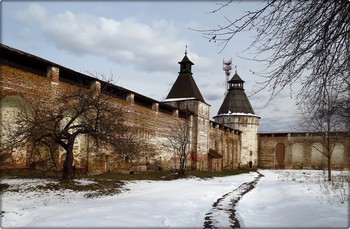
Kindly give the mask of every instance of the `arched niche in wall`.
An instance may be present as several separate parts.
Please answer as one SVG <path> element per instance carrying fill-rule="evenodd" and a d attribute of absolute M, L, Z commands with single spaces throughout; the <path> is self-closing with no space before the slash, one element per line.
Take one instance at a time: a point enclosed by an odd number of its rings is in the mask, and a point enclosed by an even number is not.
<path fill-rule="evenodd" d="M 312 143 L 311 156 L 311 166 L 312 168 L 321 169 L 325 167 L 323 166 L 326 166 L 325 156 L 322 154 L 323 150 L 323 147 L 321 143 L 314 143 L 313 145 Z"/>
<path fill-rule="evenodd" d="M 276 146 L 276 168 L 281 169 L 283 169 L 285 166 L 284 162 L 285 158 L 285 145 L 282 143 L 277 143 Z"/>
<path fill-rule="evenodd" d="M 292 167 L 298 168 L 302 168 L 304 163 L 304 148 L 303 144 L 299 143 L 294 143 L 292 146 Z"/>
<path fill-rule="evenodd" d="M 343 168 L 344 156 L 344 146 L 340 143 L 336 143 L 338 144 L 335 144 L 332 154 L 331 160 L 332 168 Z"/>
<path fill-rule="evenodd" d="M 23 97 L 16 95 L 10 95 L 12 96 L 7 96 L 0 100 L 0 126 L 1 144 L 6 148 L 11 143 L 13 136 L 11 136 L 19 126 L 19 122 L 18 121 L 33 117 L 33 112 L 31 106 L 26 101 Z M 1 152 L 0 163 L 8 164 L 17 167 L 26 167 L 27 152 L 27 148 L 24 146 L 15 146 L 8 150 Z"/>

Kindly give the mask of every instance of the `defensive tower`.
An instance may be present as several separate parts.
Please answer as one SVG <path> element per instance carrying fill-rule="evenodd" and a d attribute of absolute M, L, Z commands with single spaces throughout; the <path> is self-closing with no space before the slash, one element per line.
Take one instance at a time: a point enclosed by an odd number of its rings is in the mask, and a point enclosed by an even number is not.
<path fill-rule="evenodd" d="M 192 169 L 197 169 L 198 163 L 202 157 L 206 157 L 209 150 L 209 138 L 208 134 L 210 110 L 210 105 L 206 103 L 193 77 L 192 68 L 193 63 L 189 59 L 187 56 L 187 47 L 186 45 L 185 55 L 181 61 L 179 62 L 180 66 L 180 71 L 178 76 L 165 100 L 163 102 L 184 110 L 191 112 L 193 114 L 191 119 L 192 133 L 192 143 L 191 147 Z"/>
<path fill-rule="evenodd" d="M 238 74 L 236 67 L 235 73 L 231 79 L 227 83 L 227 93 L 223 102 L 218 112 L 217 116 L 214 117 L 214 120 L 219 123 L 223 124 L 234 129 L 242 131 L 241 138 L 242 136 L 241 155 L 241 165 L 246 166 L 257 166 L 258 156 L 257 157 L 258 149 L 258 142 L 257 133 L 259 122 L 260 117 L 255 115 L 254 111 L 246 94 L 244 88 L 244 82 Z M 224 67 L 224 69 L 227 77 L 227 72 Z"/>

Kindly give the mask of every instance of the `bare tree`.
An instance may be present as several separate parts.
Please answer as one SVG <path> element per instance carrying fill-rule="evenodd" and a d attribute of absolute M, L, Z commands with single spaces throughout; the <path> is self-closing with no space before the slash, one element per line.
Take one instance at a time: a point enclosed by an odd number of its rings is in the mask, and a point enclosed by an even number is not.
<path fill-rule="evenodd" d="M 350 53 L 350 4 L 349 0 L 327 1 L 314 1 L 271 0 L 258 4 L 260 8 L 252 11 L 244 12 L 243 16 L 236 18 L 225 17 L 227 23 L 211 29 L 191 29 L 202 33 L 206 38 L 224 49 L 236 35 L 245 31 L 256 31 L 256 37 L 247 50 L 255 52 L 254 57 L 249 59 L 265 63 L 267 68 L 257 74 L 266 78 L 259 85 L 263 85 L 258 91 L 268 89 L 271 93 L 271 100 L 286 87 L 297 83 L 301 84 L 301 89 L 297 93 L 297 99 L 300 105 L 310 96 L 316 97 L 320 103 L 323 99 L 322 93 L 317 93 L 319 89 L 330 82 L 337 83 L 337 92 L 341 93 L 349 89 Z M 215 13 L 226 7 L 235 7 L 236 0 L 229 0 L 210 13 Z"/>
<path fill-rule="evenodd" d="M 313 146 L 314 149 L 323 155 L 327 159 L 328 181 L 331 181 L 331 175 L 332 165 L 331 165 L 333 153 L 336 145 L 343 142 L 347 137 L 348 133 L 344 131 L 346 129 L 346 125 L 343 120 L 343 100 L 338 93 L 336 89 L 337 84 L 331 84 L 331 83 L 322 87 L 322 97 L 324 98 L 322 102 L 318 102 L 316 97 L 311 97 L 307 99 L 305 104 L 301 108 L 301 118 L 302 124 L 307 130 L 311 130 L 316 132 L 320 135 L 315 137 L 321 137 L 321 142 L 322 148 L 317 147 Z"/>
<path fill-rule="evenodd" d="M 168 130 L 169 134 L 167 138 L 171 145 L 174 151 L 174 155 L 179 158 L 179 167 L 178 171 L 180 175 L 185 173 L 186 166 L 186 162 L 187 158 L 191 151 L 190 150 L 190 118 L 189 118 L 184 121 L 183 121 L 176 119 L 176 124 L 174 125 L 168 125 Z"/>
<path fill-rule="evenodd" d="M 33 110 L 32 115 L 28 115 L 28 112 L 23 112 L 19 114 L 16 120 L 15 128 L 12 127 L 7 143 L 1 145 L 3 148 L 16 147 L 24 144 L 33 143 L 36 145 L 44 145 L 50 148 L 49 154 L 54 158 L 52 147 L 52 143 L 61 147 L 66 153 L 63 168 L 62 179 L 72 179 L 74 175 L 73 166 L 74 158 L 73 149 L 78 137 L 89 137 L 93 142 L 96 148 L 101 148 L 103 142 L 103 148 L 110 147 L 114 148 L 117 153 L 123 153 L 131 151 L 136 154 L 138 152 L 133 151 L 138 143 L 142 144 L 137 135 L 132 133 L 133 130 L 126 123 L 125 110 L 121 107 L 113 104 L 112 100 L 102 93 L 97 93 L 93 90 L 77 89 L 76 90 L 61 92 L 55 97 L 54 101 L 46 102 L 33 102 L 32 106 Z"/>

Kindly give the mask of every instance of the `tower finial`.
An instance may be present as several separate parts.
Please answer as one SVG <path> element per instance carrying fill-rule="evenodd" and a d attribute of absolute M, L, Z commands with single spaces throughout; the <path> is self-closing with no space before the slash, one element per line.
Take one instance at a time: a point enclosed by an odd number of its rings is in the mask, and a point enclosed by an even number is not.
<path fill-rule="evenodd" d="M 231 59 L 227 61 L 223 60 L 223 69 L 225 72 L 226 77 L 225 84 L 225 94 L 224 92 L 225 96 L 226 96 L 228 92 L 228 87 L 229 75 L 230 77 L 232 66 L 231 68 L 232 61 L 232 57 Z"/>
<path fill-rule="evenodd" d="M 235 64 L 235 74 L 237 74 L 237 66 Z"/>
<path fill-rule="evenodd" d="M 187 55 L 187 44 L 185 47 L 185 55 Z"/>

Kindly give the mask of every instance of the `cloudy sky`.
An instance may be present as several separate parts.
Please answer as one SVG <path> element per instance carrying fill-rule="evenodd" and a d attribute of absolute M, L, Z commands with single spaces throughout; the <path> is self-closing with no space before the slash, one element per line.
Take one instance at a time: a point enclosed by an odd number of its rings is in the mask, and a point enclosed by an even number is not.
<path fill-rule="evenodd" d="M 248 96 L 257 88 L 262 79 L 257 78 L 251 71 L 257 72 L 264 68 L 258 64 L 241 57 L 248 57 L 252 51 L 242 53 L 248 46 L 254 35 L 254 32 L 244 32 L 230 42 L 228 46 L 221 52 L 222 47 L 218 47 L 218 43 L 210 42 L 199 33 L 190 29 L 210 29 L 226 22 L 225 16 L 232 19 L 240 16 L 246 11 L 259 7 L 263 3 L 256 1 L 236 2 L 216 13 L 209 13 L 220 6 L 214 1 L 75 1 L 71 2 L 67 1 L 19 1 L 1 0 L 1 43 L 43 58 L 80 72 L 85 73 L 90 72 L 104 75 L 108 78 L 113 77 L 116 84 L 157 100 L 164 100 L 178 75 L 179 67 L 178 63 L 183 58 L 186 44 L 188 48 L 188 57 L 195 64 L 192 69 L 193 75 L 204 98 L 211 106 L 211 117 L 216 115 L 224 99 L 225 83 L 225 75 L 222 68 L 223 59 L 227 60 L 232 58 L 233 66 L 237 66 L 237 72 L 245 82 L 245 90 Z M 255 113 L 261 117 L 260 132 L 277 131 L 288 131 L 295 130 L 295 123 L 297 110 L 288 90 L 284 90 L 278 97 L 268 104 L 269 92 L 264 91 L 249 97 Z"/>

